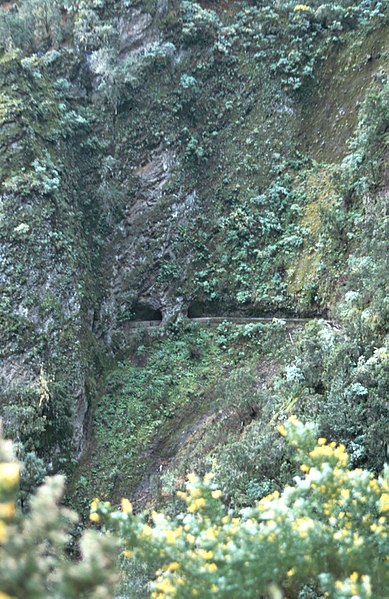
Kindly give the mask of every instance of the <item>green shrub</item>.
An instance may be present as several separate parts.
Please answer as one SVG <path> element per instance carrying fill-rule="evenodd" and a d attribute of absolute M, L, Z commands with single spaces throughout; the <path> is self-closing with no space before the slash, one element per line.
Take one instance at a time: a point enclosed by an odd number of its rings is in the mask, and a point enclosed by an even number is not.
<path fill-rule="evenodd" d="M 21 465 L 14 459 L 11 442 L 7 442 L 0 438 L 0 599 L 72 599 L 86 597 L 90 599 L 106 599 L 112 593 L 115 580 L 113 564 L 115 542 L 107 537 L 103 537 L 95 531 L 84 532 L 80 543 L 81 559 L 74 561 L 69 558 L 67 548 L 71 540 L 71 532 L 77 520 L 77 516 L 74 512 L 59 505 L 63 494 L 64 480 L 63 476 L 47 477 L 46 481 L 30 499 L 29 510 L 27 514 L 21 512 L 17 504 Z"/>
<path fill-rule="evenodd" d="M 223 493 L 214 483 L 211 475 L 206 475 L 203 480 L 189 474 L 185 492 L 177 492 L 186 508 L 174 519 L 155 512 L 148 518 L 132 515 L 129 500 L 122 500 L 122 511 L 114 511 L 108 503 L 93 501 L 91 519 L 96 522 L 102 521 L 121 536 L 125 547 L 124 556 L 128 558 L 139 557 L 154 568 L 151 598 L 156 599 L 183 599 L 195 597 L 252 598 L 264 595 L 275 597 L 297 597 L 309 587 L 333 599 L 387 597 L 384 580 L 384 563 L 388 548 L 385 512 L 389 509 L 388 476 L 376 478 L 374 474 L 362 469 L 350 470 L 345 447 L 319 438 L 315 444 L 316 428 L 311 424 L 304 425 L 293 416 L 279 430 L 294 448 L 303 475 L 295 477 L 295 483 L 264 498 L 254 507 L 241 510 L 237 517 L 220 502 Z"/>

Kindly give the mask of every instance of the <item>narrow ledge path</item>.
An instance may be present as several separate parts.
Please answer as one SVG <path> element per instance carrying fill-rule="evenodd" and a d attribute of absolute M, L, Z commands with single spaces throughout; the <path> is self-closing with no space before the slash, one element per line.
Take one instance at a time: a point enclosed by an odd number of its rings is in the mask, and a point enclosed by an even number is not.
<path fill-rule="evenodd" d="M 305 318 L 291 317 L 286 318 L 278 317 L 244 317 L 224 316 L 216 317 L 213 316 L 209 317 L 187 318 L 181 322 L 188 323 L 195 323 L 201 326 L 207 327 L 216 326 L 225 323 L 239 324 L 243 325 L 246 324 L 271 323 L 279 321 L 285 322 L 285 327 L 290 328 L 305 324 L 313 320 L 322 320 L 327 326 L 336 328 L 335 324 L 331 321 L 318 317 Z M 129 321 L 125 323 L 124 328 L 128 334 L 135 334 L 140 331 L 157 328 L 162 328 L 166 325 L 160 320 L 149 320 L 147 321 Z"/>

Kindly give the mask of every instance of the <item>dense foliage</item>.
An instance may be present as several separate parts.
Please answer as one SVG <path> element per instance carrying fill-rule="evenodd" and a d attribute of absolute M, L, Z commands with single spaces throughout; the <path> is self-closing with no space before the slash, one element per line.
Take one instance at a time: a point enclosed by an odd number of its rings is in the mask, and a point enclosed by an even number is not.
<path fill-rule="evenodd" d="M 47 598 L 69 599 L 84 598 L 107 599 L 107 593 L 112 593 L 115 580 L 113 568 L 114 542 L 107 537 L 103 538 L 95 531 L 84 532 L 80 545 L 81 549 L 81 560 L 71 561 L 66 553 L 71 538 L 70 534 L 78 517 L 73 511 L 60 506 L 65 480 L 60 476 L 48 478 L 45 482 L 30 499 L 28 514 L 23 514 L 17 505 L 20 476 L 24 475 L 23 467 L 14 457 L 11 443 L 0 438 L 0 599 L 42 599 Z"/>
<path fill-rule="evenodd" d="M 63 478 L 51 479 L 34 495 L 48 473 L 67 472 L 66 502 L 79 510 L 84 520 L 91 498 L 99 494 L 92 520 L 105 516 L 125 539 L 123 594 L 139 599 L 153 597 L 229 596 L 268 594 L 300 597 L 384 597 L 381 567 L 385 538 L 380 512 L 381 474 L 387 454 L 387 230 L 389 89 L 388 0 L 328 0 L 299 4 L 288 0 L 216 2 L 179 0 L 0 0 L 0 414 L 24 469 L 19 486 L 16 462 L 6 453 L 1 457 L 5 482 L 0 491 L 0 597 L 109 596 L 102 568 L 112 564 L 108 538 L 87 534 L 81 544 L 86 557 L 77 564 L 67 559 L 68 540 L 74 553 L 83 523 L 58 505 L 63 491 Z M 279 318 L 267 324 L 219 324 L 207 329 L 184 320 L 186 316 L 266 315 Z M 313 446 L 313 427 L 292 421 L 285 425 L 294 444 L 299 439 L 304 476 L 296 480 L 294 452 L 275 428 L 292 414 L 314 424 L 319 437 L 333 440 Z M 127 495 L 138 511 L 147 505 L 165 513 L 138 517 L 113 511 L 104 501 L 118 502 Z M 164 317 L 161 329 L 134 334 L 129 321 Z M 282 319 L 295 315 L 311 317 L 311 322 L 292 326 Z M 177 498 L 176 489 L 193 470 L 186 492 Z"/>
<path fill-rule="evenodd" d="M 17 597 L 28 599 L 51 597 L 65 598 L 110 596 L 115 579 L 112 557 L 120 539 L 124 561 L 141 559 L 152 571 L 151 598 L 158 599 L 201 597 L 254 597 L 266 593 L 272 597 L 315 597 L 315 591 L 336 599 L 386 597 L 385 560 L 388 550 L 386 514 L 389 508 L 389 491 L 387 473 L 378 477 L 366 470 L 350 468 L 345 447 L 320 437 L 315 443 L 316 427 L 312 424 L 303 425 L 296 417 L 291 417 L 277 428 L 295 450 L 295 464 L 300 463 L 300 475 L 295 476 L 293 484 L 262 498 L 260 502 L 237 513 L 227 509 L 221 501 L 223 494 L 214 480 L 214 474 L 208 474 L 202 479 L 193 474 L 188 475 L 185 490 L 176 493 L 186 508 L 173 518 L 157 513 L 133 516 L 131 502 L 121 499 L 121 511 L 115 511 L 109 503 L 94 499 L 91 506 L 90 520 L 114 531 L 118 539 L 92 531 L 84 533 L 81 543 L 82 559 L 76 562 L 70 560 L 65 551 L 69 538 L 69 525 L 77 519 L 74 513 L 58 506 L 63 490 L 63 479 L 57 476 L 47 480 L 31 499 L 29 514 L 21 514 L 16 504 L 21 465 L 13 458 L 11 444 L 0 440 L 0 586 L 2 599 Z"/>
<path fill-rule="evenodd" d="M 122 512 L 113 511 L 109 504 L 93 500 L 91 518 L 95 522 L 102 520 L 121 535 L 125 544 L 124 556 L 129 559 L 137 557 L 150 564 L 156 575 L 150 587 L 152 599 L 190 598 L 194 596 L 233 598 L 239 596 L 249 599 L 267 594 L 273 597 L 307 597 L 310 588 L 334 599 L 384 597 L 388 594 L 385 582 L 385 559 L 388 549 L 388 536 L 385 513 L 389 508 L 388 480 L 361 469 L 350 469 L 344 446 L 319 438 L 315 445 L 315 426 L 304 425 L 292 416 L 279 430 L 297 450 L 296 458 L 303 474 L 295 477 L 294 485 L 264 497 L 255 507 L 243 510 L 237 515 L 227 510 L 220 500 L 223 494 L 209 474 L 202 479 L 189 474 L 185 492 L 179 491 L 178 495 L 187 506 L 175 519 L 153 511 L 151 518 L 132 515 L 129 500 L 122 500 Z"/>

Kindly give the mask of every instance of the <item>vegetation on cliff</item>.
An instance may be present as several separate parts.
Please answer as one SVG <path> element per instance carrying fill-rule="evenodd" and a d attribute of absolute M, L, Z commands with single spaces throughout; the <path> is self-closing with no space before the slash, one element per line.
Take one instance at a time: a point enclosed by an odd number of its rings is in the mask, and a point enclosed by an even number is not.
<path fill-rule="evenodd" d="M 23 466 L 20 485 L 0 486 L 0 549 L 10 566 L 0 566 L 0 597 L 113 596 L 114 575 L 93 580 L 96 571 L 112 561 L 110 539 L 93 534 L 83 562 L 67 563 L 68 541 L 73 555 L 93 496 L 99 495 L 91 518 L 121 529 L 127 555 L 135 550 L 135 560 L 122 559 L 124 597 L 143 597 L 238 596 L 267 595 L 277 597 L 385 597 L 386 592 L 381 570 L 384 542 L 380 499 L 387 444 L 387 231 L 389 90 L 388 85 L 388 14 L 386 1 L 372 0 L 297 4 L 293 2 L 200 2 L 169 0 L 0 0 L 0 414 Z M 224 324 L 206 329 L 187 320 L 185 316 L 232 315 L 276 316 L 272 324 Z M 291 449 L 276 429 L 285 423 L 314 461 L 304 461 L 304 476 L 291 488 L 297 470 Z M 84 522 L 76 526 L 74 516 L 58 507 L 64 482 L 57 478 L 32 495 L 48 473 L 67 473 L 66 502 L 81 512 Z M 112 511 L 106 502 L 119 503 L 122 495 L 132 500 L 136 512 L 148 507 L 163 510 L 165 515 L 135 516 Z M 135 333 L 130 321 L 162 318 L 162 327 Z M 14 570 L 14 557 L 24 542 L 26 570 Z M 280 516 L 264 521 L 256 506 L 260 500 Z M 308 324 L 290 327 L 283 320 L 295 315 L 313 318 Z M 318 488 L 305 489 L 312 472 L 326 479 Z M 180 500 L 176 493 L 193 470 L 197 474 Z M 336 444 L 311 446 L 313 431 Z M 349 508 L 342 505 L 341 486 L 353 496 Z M 177 529 L 188 524 L 187 537 L 178 540 Z M 287 421 L 291 413 L 313 426 Z M 284 544 L 291 561 L 278 562 Z M 44 509 L 53 513 L 50 522 L 41 521 Z M 307 565 L 300 553 L 314 555 Z M 220 556 L 209 561 L 202 552 Z M 29 554 L 38 542 L 36 559 Z"/>

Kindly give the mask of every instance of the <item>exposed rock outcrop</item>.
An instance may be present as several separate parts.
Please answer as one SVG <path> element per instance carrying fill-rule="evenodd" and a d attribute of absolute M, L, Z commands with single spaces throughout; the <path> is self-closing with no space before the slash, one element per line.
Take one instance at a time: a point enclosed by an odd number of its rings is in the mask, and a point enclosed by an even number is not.
<path fill-rule="evenodd" d="M 138 181 L 136 197 L 127 205 L 124 219 L 118 226 L 115 248 L 117 248 L 112 273 L 110 309 L 119 319 L 134 303 L 139 302 L 161 311 L 164 322 L 175 318 L 187 309 L 187 299 L 175 294 L 174 278 L 179 274 L 182 278 L 190 262 L 190 255 L 182 257 L 175 255 L 174 245 L 179 227 L 189 223 L 196 210 L 196 192 L 183 197 L 169 194 L 166 188 L 178 165 L 174 153 L 160 146 L 152 153 L 151 158 L 147 163 L 134 167 L 133 174 Z M 113 329 L 118 326 L 113 322 Z"/>
<path fill-rule="evenodd" d="M 140 52 L 144 52 L 154 43 L 162 39 L 160 27 L 160 21 L 166 13 L 168 9 L 168 0 L 157 0 L 153 14 L 151 14 L 143 9 L 134 7 L 126 10 L 119 19 L 119 50 L 121 55 L 130 53 Z"/>

